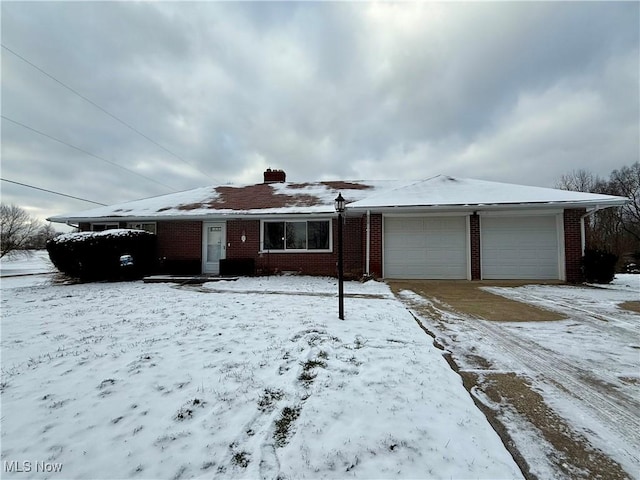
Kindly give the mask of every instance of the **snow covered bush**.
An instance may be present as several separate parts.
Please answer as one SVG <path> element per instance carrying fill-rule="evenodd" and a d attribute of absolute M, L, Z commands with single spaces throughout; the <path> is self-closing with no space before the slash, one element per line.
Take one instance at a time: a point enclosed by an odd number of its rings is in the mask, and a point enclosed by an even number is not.
<path fill-rule="evenodd" d="M 156 261 L 156 235 L 145 231 L 125 229 L 117 229 L 98 232 L 83 232 L 61 235 L 47 242 L 47 248 L 51 261 L 59 271 L 68 275 L 79 278 L 85 281 L 108 280 L 139 278 L 153 271 Z M 121 258 L 127 258 L 126 262 L 122 263 Z"/>
<path fill-rule="evenodd" d="M 585 280 L 589 283 L 607 284 L 614 280 L 616 264 L 618 259 L 617 255 L 602 250 L 594 249 L 587 249 L 583 258 L 583 269 Z"/>

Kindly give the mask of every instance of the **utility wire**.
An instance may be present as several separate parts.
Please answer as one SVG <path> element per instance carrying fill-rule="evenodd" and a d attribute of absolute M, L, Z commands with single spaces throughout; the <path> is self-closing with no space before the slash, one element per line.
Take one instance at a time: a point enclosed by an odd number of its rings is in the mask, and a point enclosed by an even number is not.
<path fill-rule="evenodd" d="M 100 110 L 104 113 L 128 128 L 163 150 L 191 167 L 195 169 L 215 182 L 213 178 L 199 168 L 157 142 L 128 123 L 114 115 L 98 104 L 85 96 L 47 72 L 24 57 L 3 44 L 0 44 L 3 48 L 57 83 L 81 98 Z"/>
<path fill-rule="evenodd" d="M 103 206 L 107 205 L 102 203 L 86 199 L 49 190 L 31 185 L 18 182 L 10 180 L 4 178 L 0 178 L 0 180 L 6 182 L 33 189 L 53 194 L 61 196 L 95 204 Z"/>
<path fill-rule="evenodd" d="M 169 189 L 175 192 L 177 190 L 172 187 L 163 183 L 129 169 L 112 161 L 106 159 L 81 148 L 64 141 L 19 122 L 4 115 L 0 115 L 1 118 L 13 123 L 26 129 L 52 140 L 79 151 L 85 154 L 93 157 L 131 173 Z"/>

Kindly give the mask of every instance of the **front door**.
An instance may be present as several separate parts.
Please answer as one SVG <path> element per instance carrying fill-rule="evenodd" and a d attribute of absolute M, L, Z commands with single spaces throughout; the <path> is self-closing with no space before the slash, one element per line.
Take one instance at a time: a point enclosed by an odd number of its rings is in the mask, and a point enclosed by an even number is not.
<path fill-rule="evenodd" d="M 203 273 L 206 274 L 218 275 L 220 272 L 220 260 L 226 258 L 226 224 L 223 222 L 205 222 L 203 225 Z"/>

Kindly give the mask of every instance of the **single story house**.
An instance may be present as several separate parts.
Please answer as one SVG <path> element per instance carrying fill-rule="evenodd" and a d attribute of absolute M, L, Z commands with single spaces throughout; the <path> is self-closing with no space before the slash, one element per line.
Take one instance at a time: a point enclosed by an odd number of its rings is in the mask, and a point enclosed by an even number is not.
<path fill-rule="evenodd" d="M 595 210 L 626 204 L 627 198 L 451 177 L 441 175 L 418 181 L 332 181 L 301 183 L 286 182 L 285 171 L 268 169 L 261 184 L 240 186 L 226 185 L 207 187 L 52 217 L 50 221 L 76 225 L 83 231 L 116 228 L 136 228 L 155 232 L 158 242 L 158 256 L 162 259 L 165 273 L 216 274 L 241 266 L 245 272 L 261 274 L 290 271 L 313 275 L 337 275 L 337 215 L 333 201 L 340 192 L 347 202 L 344 220 L 344 275 L 355 279 L 364 276 L 403 279 L 552 279 L 574 282 L 581 281 L 581 258 L 584 251 L 584 221 Z"/>

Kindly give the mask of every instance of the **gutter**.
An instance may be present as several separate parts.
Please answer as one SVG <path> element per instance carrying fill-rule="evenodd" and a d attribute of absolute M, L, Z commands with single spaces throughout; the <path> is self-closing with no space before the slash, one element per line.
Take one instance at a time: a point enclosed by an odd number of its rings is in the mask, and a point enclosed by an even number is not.
<path fill-rule="evenodd" d="M 581 248 L 582 256 L 586 255 L 585 254 L 586 244 L 585 218 L 595 215 L 594 214 L 598 211 L 607 208 L 600 205 L 596 205 L 596 206 L 580 217 L 580 226 L 581 244 Z"/>
<path fill-rule="evenodd" d="M 625 205 L 629 200 L 616 197 L 612 197 L 613 200 L 601 200 L 597 202 L 586 201 L 584 202 L 529 202 L 499 203 L 473 204 L 449 204 L 401 205 L 365 205 L 361 206 L 355 205 L 349 205 L 350 212 L 359 213 L 364 213 L 369 210 L 378 213 L 388 214 L 410 212 L 461 212 L 484 211 L 523 210 L 524 209 L 540 209 L 538 210 L 550 209 L 587 208 L 591 206 L 595 206 L 599 209 Z"/>

